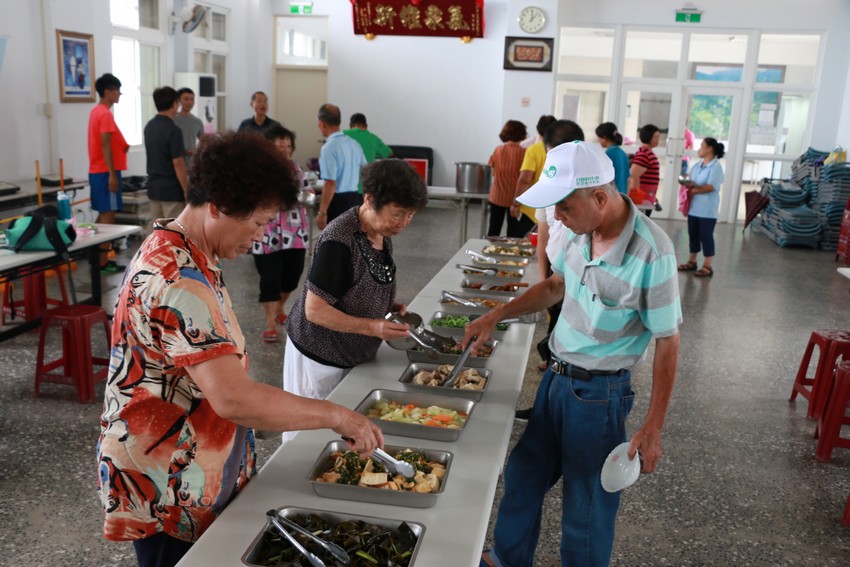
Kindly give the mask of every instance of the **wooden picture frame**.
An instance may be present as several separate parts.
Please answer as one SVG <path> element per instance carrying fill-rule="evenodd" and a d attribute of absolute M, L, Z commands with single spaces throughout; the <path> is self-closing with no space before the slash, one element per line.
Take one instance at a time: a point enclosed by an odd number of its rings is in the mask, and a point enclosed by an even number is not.
<path fill-rule="evenodd" d="M 554 38 L 543 38 L 513 37 L 509 36 L 505 38 L 504 70 L 552 72 Z"/>
<path fill-rule="evenodd" d="M 95 95 L 94 40 L 92 34 L 84 34 L 56 29 L 57 38 L 60 102 L 94 102 L 96 99 Z"/>

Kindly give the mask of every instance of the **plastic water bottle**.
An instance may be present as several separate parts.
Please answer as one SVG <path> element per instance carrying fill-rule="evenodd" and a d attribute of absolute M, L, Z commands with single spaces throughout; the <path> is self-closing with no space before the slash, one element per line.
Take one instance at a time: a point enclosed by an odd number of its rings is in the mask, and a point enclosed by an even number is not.
<path fill-rule="evenodd" d="M 57 205 L 59 213 L 59 218 L 63 220 L 70 220 L 71 216 L 71 202 L 70 197 L 65 191 L 59 191 L 57 198 Z"/>

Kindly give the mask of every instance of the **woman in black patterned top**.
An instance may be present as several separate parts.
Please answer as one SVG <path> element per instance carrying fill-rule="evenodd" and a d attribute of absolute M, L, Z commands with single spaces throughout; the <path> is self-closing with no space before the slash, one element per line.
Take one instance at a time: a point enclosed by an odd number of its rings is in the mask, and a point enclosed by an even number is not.
<path fill-rule="evenodd" d="M 317 240 L 315 253 L 305 286 L 287 321 L 288 338 L 284 360 L 283 385 L 287 391 L 323 400 L 351 368 L 374 357 L 382 340 L 408 337 L 408 326 L 387 321 L 384 317 L 389 311 L 405 309 L 395 303 L 396 285 L 391 238 L 406 229 L 416 212 L 427 204 L 427 188 L 413 168 L 402 160 L 380 160 L 363 167 L 361 174 L 364 197 L 363 205 L 351 208 L 329 224 Z"/>

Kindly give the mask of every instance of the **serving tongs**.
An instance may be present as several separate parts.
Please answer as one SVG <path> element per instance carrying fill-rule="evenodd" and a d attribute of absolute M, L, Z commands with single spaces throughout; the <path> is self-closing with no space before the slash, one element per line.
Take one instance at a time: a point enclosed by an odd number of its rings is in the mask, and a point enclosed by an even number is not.
<path fill-rule="evenodd" d="M 348 565 L 351 560 L 349 556 L 342 547 L 338 545 L 320 538 L 305 528 L 285 517 L 278 514 L 276 518 L 285 526 L 307 537 L 322 547 L 332 555 L 336 561 L 344 565 Z"/>
<path fill-rule="evenodd" d="M 271 523 L 277 530 L 282 535 L 291 543 L 294 548 L 298 551 L 306 558 L 312 567 L 327 567 L 325 563 L 317 556 L 308 550 L 293 536 L 285 529 L 280 520 L 283 520 L 278 515 L 276 510 L 272 509 L 267 511 L 266 515 Z M 346 554 L 347 564 L 350 560 Z"/>
<path fill-rule="evenodd" d="M 373 452 L 371 456 L 372 459 L 381 463 L 389 472 L 401 475 L 406 478 L 413 478 L 415 474 L 415 470 L 413 465 L 407 462 L 393 458 L 393 457 L 380 448 L 376 448 Z"/>
<path fill-rule="evenodd" d="M 441 297 L 442 301 L 450 300 L 465 306 L 470 307 L 482 307 L 479 303 L 463 298 L 443 289 Z"/>
<path fill-rule="evenodd" d="M 382 464 L 390 473 L 399 474 L 407 478 L 413 478 L 415 475 L 415 469 L 413 465 L 404 461 L 394 458 L 383 450 L 379 448 L 375 448 L 371 455 L 372 459 Z M 343 435 L 342 439 L 348 442 L 354 443 L 354 439 Z"/>
<path fill-rule="evenodd" d="M 466 253 L 470 255 L 473 258 L 481 262 L 491 264 L 495 264 L 499 261 L 495 258 L 481 254 L 470 249 L 466 249 Z"/>
<path fill-rule="evenodd" d="M 454 385 L 462 370 L 463 366 L 471 354 L 473 343 L 477 340 L 477 336 L 473 336 L 469 343 L 453 366 L 452 370 L 445 380 L 441 385 L 443 387 L 452 388 Z"/>
<path fill-rule="evenodd" d="M 481 268 L 473 266 L 462 264 L 457 264 L 456 267 L 463 270 L 482 274 L 491 276 L 495 276 L 498 274 L 498 270 L 491 268 Z"/>

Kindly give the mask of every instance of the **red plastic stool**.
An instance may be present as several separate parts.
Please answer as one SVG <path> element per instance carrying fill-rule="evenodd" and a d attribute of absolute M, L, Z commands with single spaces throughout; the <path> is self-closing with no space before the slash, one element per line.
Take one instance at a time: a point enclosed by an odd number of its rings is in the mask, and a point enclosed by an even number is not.
<path fill-rule="evenodd" d="M 806 416 L 811 419 L 818 419 L 822 413 L 826 403 L 837 361 L 840 356 L 843 360 L 850 358 L 850 331 L 820 329 L 813 332 L 804 354 L 788 401 L 793 402 L 799 393 L 810 402 Z M 814 376 L 806 376 L 813 351 L 816 345 L 819 349 L 819 357 Z"/>
<path fill-rule="evenodd" d="M 13 300 L 12 295 L 14 287 L 10 282 L 3 288 L 0 315 L 0 326 L 5 325 L 7 313 L 13 317 L 18 308 L 23 308 L 24 314 L 24 320 L 28 321 L 41 316 L 47 306 L 69 305 L 67 290 L 62 270 L 58 268 L 53 268 L 42 272 L 37 272 L 23 277 L 24 298 L 20 300 Z M 55 272 L 59 286 L 61 298 L 55 299 L 47 296 L 45 276 L 46 272 Z"/>
<path fill-rule="evenodd" d="M 91 345 L 91 329 L 98 324 L 102 324 L 105 331 L 107 346 L 110 347 L 110 331 L 108 318 L 102 307 L 79 304 L 59 307 L 45 312 L 42 322 L 38 352 L 35 382 L 35 395 L 39 396 L 41 383 L 46 382 L 77 386 L 79 401 L 84 402 L 93 400 L 94 382 L 106 378 L 109 358 L 93 357 Z M 61 327 L 63 348 L 62 357 L 51 362 L 44 362 L 44 354 L 47 332 L 49 327 Z M 99 365 L 105 367 L 95 372 L 94 365 Z M 61 367 L 62 373 L 52 372 Z"/>
<path fill-rule="evenodd" d="M 842 425 L 850 425 L 850 418 L 845 414 L 850 400 L 850 361 L 844 361 L 838 365 L 832 389 L 828 396 L 828 401 L 822 414 L 818 421 L 818 430 L 819 434 L 815 457 L 822 462 L 830 462 L 833 449 L 837 447 L 850 449 L 850 438 L 841 436 Z"/>

